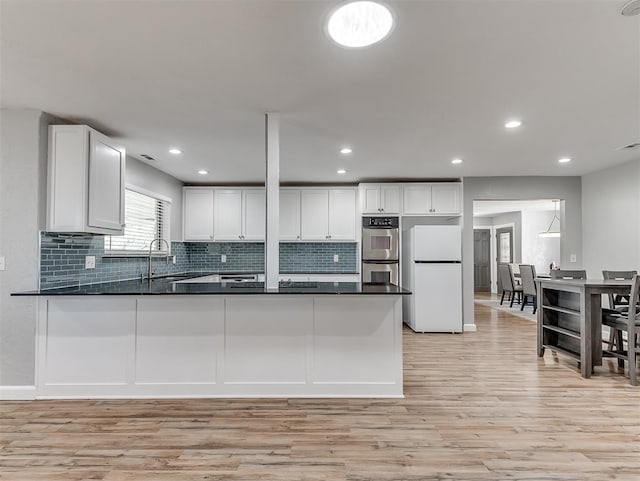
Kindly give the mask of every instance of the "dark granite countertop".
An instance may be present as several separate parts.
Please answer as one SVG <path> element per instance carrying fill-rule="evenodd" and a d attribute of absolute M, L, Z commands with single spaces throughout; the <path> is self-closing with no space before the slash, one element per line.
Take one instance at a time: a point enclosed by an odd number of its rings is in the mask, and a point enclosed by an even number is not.
<path fill-rule="evenodd" d="M 170 277 L 154 279 L 152 282 L 136 280 L 87 285 L 13 293 L 12 296 L 71 296 L 94 295 L 266 295 L 298 295 L 302 294 L 307 295 L 410 295 L 410 291 L 394 285 L 363 284 L 355 282 L 281 282 L 278 290 L 266 290 L 263 282 L 227 283 L 176 283 L 175 275 Z"/>

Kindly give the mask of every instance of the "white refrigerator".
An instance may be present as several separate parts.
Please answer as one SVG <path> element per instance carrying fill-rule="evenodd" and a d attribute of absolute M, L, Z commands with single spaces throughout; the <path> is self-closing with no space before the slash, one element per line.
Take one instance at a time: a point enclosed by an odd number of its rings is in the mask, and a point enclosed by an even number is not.
<path fill-rule="evenodd" d="M 412 227 L 403 240 L 403 287 L 412 291 L 412 296 L 403 296 L 403 311 L 406 324 L 416 332 L 438 332 L 455 333 L 462 332 L 463 327 L 462 310 L 462 300 L 461 227 L 457 225 L 428 225 Z"/>

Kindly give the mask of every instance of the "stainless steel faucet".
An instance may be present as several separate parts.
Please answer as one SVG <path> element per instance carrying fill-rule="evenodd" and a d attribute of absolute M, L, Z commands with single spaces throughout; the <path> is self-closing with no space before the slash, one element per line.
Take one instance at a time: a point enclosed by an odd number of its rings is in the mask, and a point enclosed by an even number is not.
<path fill-rule="evenodd" d="M 165 239 L 161 238 L 154 238 L 150 243 L 149 247 L 148 264 L 148 282 L 151 282 L 152 278 L 152 273 L 151 269 L 152 263 L 151 264 L 152 258 L 152 249 L 154 242 L 158 242 L 158 248 L 163 241 L 167 248 L 167 255 L 165 256 L 168 264 L 169 257 L 168 253 L 170 248 L 168 243 Z"/>

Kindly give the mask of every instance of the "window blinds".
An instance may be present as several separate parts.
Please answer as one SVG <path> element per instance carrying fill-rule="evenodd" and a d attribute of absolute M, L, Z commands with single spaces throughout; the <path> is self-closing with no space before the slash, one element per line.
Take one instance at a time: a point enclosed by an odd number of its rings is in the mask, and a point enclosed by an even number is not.
<path fill-rule="evenodd" d="M 150 196 L 129 189 L 125 190 L 125 221 L 124 236 L 105 236 L 105 254 L 133 254 L 148 253 L 149 245 L 154 238 L 166 239 L 166 227 L 167 203 Z M 155 242 L 153 248 L 153 252 L 168 254 L 166 247 L 163 243 Z"/>

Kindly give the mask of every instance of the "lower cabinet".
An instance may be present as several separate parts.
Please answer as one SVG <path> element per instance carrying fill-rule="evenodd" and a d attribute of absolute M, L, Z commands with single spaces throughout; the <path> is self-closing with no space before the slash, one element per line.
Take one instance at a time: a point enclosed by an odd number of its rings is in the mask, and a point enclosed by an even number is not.
<path fill-rule="evenodd" d="M 75 398 L 319 396 L 402 396 L 402 306 L 400 296 L 272 295 L 167 295 L 163 296 L 73 296 L 42 297 L 38 299 L 36 389 L 36 398 Z"/>

